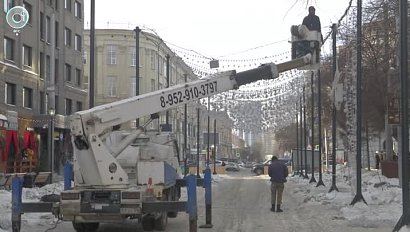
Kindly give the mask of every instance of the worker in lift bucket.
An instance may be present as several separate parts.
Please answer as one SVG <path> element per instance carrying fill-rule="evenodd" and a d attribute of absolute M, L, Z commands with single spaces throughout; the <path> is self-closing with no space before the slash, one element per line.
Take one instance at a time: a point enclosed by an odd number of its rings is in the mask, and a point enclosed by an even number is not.
<path fill-rule="evenodd" d="M 313 31 L 317 31 L 321 33 L 321 26 L 320 19 L 315 13 L 315 8 L 312 6 L 311 5 L 308 9 L 309 14 L 303 19 L 302 25 L 305 25 L 309 30 Z M 321 34 L 321 41 L 323 45 L 323 37 Z"/>

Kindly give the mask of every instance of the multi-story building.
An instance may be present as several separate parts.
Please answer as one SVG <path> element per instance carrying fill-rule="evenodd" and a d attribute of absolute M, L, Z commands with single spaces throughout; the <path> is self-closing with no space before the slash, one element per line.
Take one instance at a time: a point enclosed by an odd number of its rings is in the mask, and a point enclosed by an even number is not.
<path fill-rule="evenodd" d="M 134 30 L 112 29 L 96 29 L 95 34 L 95 105 L 99 105 L 117 101 L 135 96 L 136 92 L 136 34 Z M 195 80 L 198 78 L 192 71 L 190 67 L 186 65 L 180 57 L 176 56 L 168 46 L 157 36 L 151 33 L 140 31 L 139 36 L 139 95 L 185 82 L 185 77 L 187 82 Z M 176 132 L 178 137 L 182 137 L 177 133 L 182 133 L 182 128 L 184 108 L 180 107 L 168 111 L 168 124 L 171 124 L 173 132 Z M 89 63 L 90 57 L 90 30 L 85 30 L 84 35 L 85 55 L 84 76 L 88 80 L 90 67 Z M 161 112 L 159 120 L 155 120 L 148 129 L 158 129 L 161 124 L 166 124 L 167 117 L 165 112 Z M 188 115 L 193 115 L 195 104 L 189 104 L 188 111 Z M 136 126 L 134 121 L 132 124 L 122 125 L 122 129 L 132 128 Z M 143 125 L 148 116 L 140 119 L 140 125 Z M 169 76 L 167 74 L 167 60 L 169 63 Z M 195 127 L 190 124 L 190 129 Z M 169 86 L 167 81 L 169 77 Z"/>
<path fill-rule="evenodd" d="M 35 159 L 39 158 L 45 162 L 40 162 L 44 169 L 44 165 L 48 159 L 47 155 L 48 151 L 47 142 L 51 140 L 48 136 L 47 128 L 52 120 L 54 125 L 54 140 L 55 170 L 59 169 L 62 161 L 69 157 L 70 149 L 70 139 L 65 116 L 69 115 L 76 111 L 84 109 L 87 92 L 84 86 L 82 55 L 83 49 L 83 0 L 38 0 L 34 1 L 22 0 L 6 0 L 0 2 L 0 18 L 5 19 L 8 12 L 15 6 L 23 6 L 27 11 L 29 16 L 27 24 L 22 28 L 17 30 L 5 20 L 0 20 L 0 35 L 1 39 L 0 54 L 0 85 L 5 87 L 0 89 L 0 113 L 6 116 L 9 122 L 8 127 L 3 128 L 3 138 L 10 137 L 10 132 L 4 131 L 14 131 L 18 150 L 22 150 L 28 146 L 18 142 L 26 138 L 27 130 L 34 136 L 36 149 Z M 9 149 L 5 149 L 10 153 L 2 156 L 6 157 L 12 155 L 11 159 L 20 159 L 20 154 L 11 154 Z M 55 112 L 55 116 L 47 115 L 51 111 Z M 5 144 L 4 147 L 10 147 L 10 144 Z M 13 171 L 22 171 L 14 169 Z"/>
<path fill-rule="evenodd" d="M 112 29 L 96 29 L 95 34 L 95 105 L 99 105 L 116 101 L 135 96 L 136 90 L 136 34 L 134 30 Z M 192 71 L 190 67 L 168 47 L 160 37 L 148 32 L 142 31 L 139 35 L 139 93 L 142 94 L 186 82 L 190 82 L 199 78 Z M 187 108 L 187 146 L 188 151 L 197 147 L 198 132 L 199 130 L 200 144 L 201 149 L 205 149 L 206 145 L 203 142 L 203 135 L 207 130 L 207 119 L 206 108 L 198 102 L 190 102 Z M 179 143 L 180 147 L 184 147 L 184 107 L 178 107 L 168 112 L 168 121 Z M 230 128 L 227 123 L 218 124 L 218 131 L 224 134 L 220 139 L 224 143 L 220 146 L 222 155 L 227 156 L 232 153 L 230 135 Z M 84 78 L 88 79 L 90 64 L 89 66 L 90 43 L 89 37 L 90 31 L 86 30 L 84 33 L 85 57 L 86 63 L 84 67 Z M 160 112 L 160 119 L 155 121 L 149 125 L 148 129 L 157 129 L 162 125 L 167 124 L 167 117 L 165 112 Z M 131 128 L 135 127 L 135 122 L 127 125 L 122 125 L 123 129 Z M 198 115 L 197 110 L 199 106 L 200 110 L 200 125 L 198 130 Z M 140 118 L 140 125 L 144 124 L 148 117 Z M 168 64 L 169 76 L 167 76 L 167 62 Z M 219 131 L 220 127 L 225 129 L 223 131 Z"/>

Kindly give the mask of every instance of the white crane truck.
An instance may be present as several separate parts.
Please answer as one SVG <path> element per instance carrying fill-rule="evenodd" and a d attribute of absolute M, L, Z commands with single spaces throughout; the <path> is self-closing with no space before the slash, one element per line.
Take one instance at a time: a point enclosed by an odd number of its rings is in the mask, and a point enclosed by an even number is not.
<path fill-rule="evenodd" d="M 177 211 L 184 211 L 184 204 L 177 204 L 180 197 L 180 187 L 177 183 L 182 178 L 177 153 L 169 135 L 149 135 L 141 129 L 125 133 L 121 131 L 112 131 L 116 126 L 142 117 L 171 109 L 193 101 L 227 91 L 236 89 L 243 85 L 264 79 L 275 79 L 282 72 L 297 68 L 310 68 L 317 64 L 321 43 L 319 32 L 306 30 L 303 26 L 292 28 L 292 60 L 279 64 L 266 64 L 254 69 L 238 73 L 234 71 L 221 72 L 193 82 L 178 85 L 108 104 L 97 106 L 88 110 L 74 113 L 70 118 L 70 127 L 74 150 L 73 170 L 74 174 L 74 185 L 71 189 L 61 192 L 57 213 L 65 221 L 72 221 L 74 229 L 78 232 L 96 231 L 100 223 L 120 222 L 129 219 L 138 219 L 144 230 L 165 230 L 168 217 L 176 217 Z"/>

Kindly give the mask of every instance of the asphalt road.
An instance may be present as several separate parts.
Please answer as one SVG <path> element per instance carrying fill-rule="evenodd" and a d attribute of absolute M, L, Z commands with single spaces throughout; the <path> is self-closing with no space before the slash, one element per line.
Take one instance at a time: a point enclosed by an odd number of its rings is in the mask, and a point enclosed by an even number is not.
<path fill-rule="evenodd" d="M 239 172 L 228 173 L 223 179 L 217 180 L 213 185 L 213 191 L 212 220 L 213 228 L 209 229 L 198 228 L 198 232 L 212 231 L 223 232 L 262 232 L 281 231 L 300 232 L 298 231 L 311 232 L 329 231 L 336 232 L 362 232 L 373 231 L 371 232 L 391 231 L 391 227 L 381 228 L 373 228 L 351 227 L 341 218 L 337 208 L 325 204 L 311 205 L 307 206 L 303 205 L 303 199 L 296 198 L 292 192 L 292 183 L 287 183 L 284 191 L 283 213 L 276 213 L 270 212 L 270 197 L 269 182 L 266 176 L 255 176 L 250 173 L 249 169 L 244 169 Z M 129 221 L 125 223 L 113 224 L 102 224 L 97 232 L 109 232 L 113 231 L 130 232 L 141 232 L 143 231 L 139 224 L 133 221 Z M 177 218 L 169 219 L 166 231 L 173 232 L 189 232 L 188 214 L 181 212 Z M 198 226 L 205 223 L 204 188 L 198 188 Z M 45 231 L 53 225 L 36 225 L 30 224 L 23 226 L 22 232 L 30 231 L 35 232 Z M 74 230 L 69 222 L 61 222 L 55 229 L 50 231 L 73 232 Z"/>

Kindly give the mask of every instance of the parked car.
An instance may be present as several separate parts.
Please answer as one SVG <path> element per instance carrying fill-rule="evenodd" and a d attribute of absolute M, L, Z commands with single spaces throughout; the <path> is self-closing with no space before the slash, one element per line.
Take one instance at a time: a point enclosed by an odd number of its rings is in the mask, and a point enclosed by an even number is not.
<path fill-rule="evenodd" d="M 244 167 L 247 168 L 252 168 L 254 164 L 255 163 L 250 162 L 246 162 L 245 164 L 244 162 Z"/>
<path fill-rule="evenodd" d="M 266 173 L 265 172 L 265 167 L 267 167 L 271 164 L 271 160 L 267 160 L 262 163 L 254 164 L 252 167 L 251 172 L 257 175 L 268 174 Z M 278 160 L 282 162 L 287 166 L 291 166 L 291 160 L 286 158 L 279 158 Z"/>
<path fill-rule="evenodd" d="M 236 171 L 234 172 L 240 171 L 240 168 L 238 164 L 231 162 L 226 162 L 225 169 L 225 171 Z"/>

